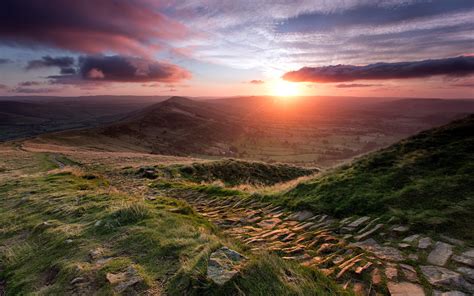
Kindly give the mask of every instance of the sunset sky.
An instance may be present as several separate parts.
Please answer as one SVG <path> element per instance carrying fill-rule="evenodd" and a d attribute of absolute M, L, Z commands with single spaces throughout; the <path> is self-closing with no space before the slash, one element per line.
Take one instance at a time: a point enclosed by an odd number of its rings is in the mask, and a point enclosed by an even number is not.
<path fill-rule="evenodd" d="M 164 1 L 142 0 L 87 0 L 75 1 L 53 0 L 1 0 L 0 8 L 0 95 L 65 95 L 69 96 L 102 94 L 135 95 L 231 96 L 244 95 L 328 95 L 464 98 L 474 98 L 474 0 L 466 0 L 256 0 L 175 0 Z"/>

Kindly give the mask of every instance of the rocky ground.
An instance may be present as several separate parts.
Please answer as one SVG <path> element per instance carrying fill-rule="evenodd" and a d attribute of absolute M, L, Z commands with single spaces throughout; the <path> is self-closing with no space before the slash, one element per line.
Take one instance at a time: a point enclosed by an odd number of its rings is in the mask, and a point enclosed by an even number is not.
<path fill-rule="evenodd" d="M 168 191 L 168 194 L 184 199 L 201 214 L 220 227 L 223 232 L 249 246 L 253 252 L 268 251 L 277 253 L 285 259 L 297 261 L 304 265 L 317 268 L 321 270 L 346 288 L 354 290 L 358 295 L 474 295 L 474 249 L 468 247 L 465 242 L 446 237 L 436 240 L 429 237 L 411 232 L 409 226 L 380 223 L 378 218 L 368 217 L 349 217 L 340 220 L 324 215 L 315 215 L 308 211 L 290 212 L 270 204 L 260 203 L 235 197 L 217 198 L 191 190 Z"/>

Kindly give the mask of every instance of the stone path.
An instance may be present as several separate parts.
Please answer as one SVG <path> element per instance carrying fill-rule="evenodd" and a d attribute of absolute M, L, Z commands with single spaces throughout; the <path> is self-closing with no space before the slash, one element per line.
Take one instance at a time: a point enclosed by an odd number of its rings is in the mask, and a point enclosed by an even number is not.
<path fill-rule="evenodd" d="M 306 266 L 315 267 L 348 289 L 353 289 L 358 295 L 430 295 L 474 295 L 474 249 L 461 253 L 456 246 L 442 241 L 434 242 L 431 238 L 417 234 L 408 236 L 409 227 L 401 225 L 384 225 L 378 218 L 362 217 L 350 217 L 339 220 L 326 215 L 315 215 L 308 211 L 290 212 L 278 207 L 252 200 L 244 200 L 238 197 L 216 198 L 191 190 L 167 191 L 168 195 L 186 200 L 195 210 L 221 228 L 225 234 L 242 241 L 255 253 L 263 251 L 273 252 L 288 260 L 296 261 Z"/>

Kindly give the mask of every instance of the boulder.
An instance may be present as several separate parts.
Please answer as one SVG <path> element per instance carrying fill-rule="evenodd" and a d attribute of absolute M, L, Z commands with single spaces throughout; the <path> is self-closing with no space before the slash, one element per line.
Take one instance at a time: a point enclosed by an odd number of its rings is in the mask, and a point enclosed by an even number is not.
<path fill-rule="evenodd" d="M 207 277 L 211 280 L 218 285 L 223 285 L 235 276 L 239 272 L 241 265 L 246 258 L 242 255 L 237 252 L 226 247 L 223 247 L 211 253 L 208 263 Z"/>
<path fill-rule="evenodd" d="M 427 281 L 434 286 L 448 289 L 452 289 L 464 291 L 472 293 L 474 290 L 474 286 L 466 281 L 461 274 L 445 268 L 437 266 L 420 266 L 420 268 Z"/>
<path fill-rule="evenodd" d="M 425 296 L 425 294 L 423 288 L 419 285 L 408 282 L 398 282 L 400 283 L 392 282 L 388 282 L 387 286 L 391 296 Z"/>
<path fill-rule="evenodd" d="M 447 262 L 451 256 L 453 252 L 453 246 L 443 242 L 436 242 L 436 243 L 433 250 L 429 254 L 427 259 L 428 263 L 435 265 L 444 266 Z"/>

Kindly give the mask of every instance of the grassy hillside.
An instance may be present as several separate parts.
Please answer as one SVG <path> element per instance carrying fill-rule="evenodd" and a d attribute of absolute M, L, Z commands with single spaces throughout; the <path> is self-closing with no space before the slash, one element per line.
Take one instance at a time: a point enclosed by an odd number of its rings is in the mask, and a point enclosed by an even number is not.
<path fill-rule="evenodd" d="M 337 216 L 358 215 L 382 215 L 398 218 L 413 225 L 418 229 L 448 232 L 452 235 L 473 241 L 474 237 L 474 180 L 474 114 L 464 119 L 453 122 L 445 126 L 424 132 L 400 142 L 388 148 L 362 158 L 349 165 L 341 167 L 325 174 L 309 182 L 300 184 L 292 190 L 278 197 L 280 202 L 295 208 L 309 208 L 318 212 L 330 213 Z"/>
<path fill-rule="evenodd" d="M 229 186 L 234 186 L 242 184 L 261 185 L 272 185 L 278 183 L 287 181 L 314 173 L 318 171 L 317 169 L 304 168 L 282 164 L 269 164 L 261 162 L 251 162 L 229 159 L 219 161 L 200 163 L 184 166 L 179 168 L 180 173 L 185 177 L 195 182 L 212 182 L 218 180 Z"/>
<path fill-rule="evenodd" d="M 7 295 L 81 295 L 85 294 L 92 295 L 238 295 L 243 292 L 247 295 L 345 295 L 334 283 L 317 271 L 302 267 L 270 255 L 256 256 L 233 241 L 226 238 L 212 225 L 193 211 L 185 202 L 164 196 L 156 196 L 146 199 L 130 192 L 135 188 L 131 177 L 121 177 L 119 182 L 107 175 L 124 176 L 108 167 L 84 167 L 63 157 L 54 158 L 46 154 L 6 149 L 0 151 L 0 267 L 0 292 L 5 291 Z M 220 288 L 206 277 L 209 253 L 223 245 L 230 247 L 246 255 L 250 259 L 238 276 Z M 116 278 L 133 270 L 132 284 L 123 291 L 117 292 L 120 286 L 112 283 L 110 279 Z M 75 167 L 58 168 L 58 162 L 65 164 L 72 163 Z"/>

